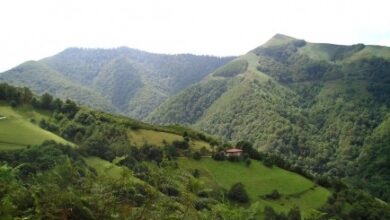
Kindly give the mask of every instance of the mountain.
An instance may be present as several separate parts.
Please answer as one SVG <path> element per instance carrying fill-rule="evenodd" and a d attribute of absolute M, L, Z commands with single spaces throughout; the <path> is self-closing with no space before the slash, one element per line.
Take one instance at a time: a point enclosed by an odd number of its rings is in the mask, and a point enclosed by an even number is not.
<path fill-rule="evenodd" d="M 0 219 L 201 219 L 348 219 L 388 219 L 390 215 L 389 205 L 355 189 L 349 188 L 336 180 L 327 180 L 318 176 L 302 175 L 282 168 L 269 162 L 272 157 L 255 151 L 247 142 L 241 142 L 240 146 L 249 155 L 238 157 L 226 157 L 220 154 L 224 148 L 220 142 L 205 134 L 184 127 L 162 126 L 147 124 L 127 117 L 109 114 L 78 105 L 70 100 L 54 99 L 49 93 L 38 97 L 27 88 L 19 88 L 0 82 L 0 128 L 5 128 L 0 130 Z M 255 159 L 254 155 L 262 156 Z"/>
<path fill-rule="evenodd" d="M 119 113 L 137 118 L 143 118 L 152 111 L 169 97 L 176 94 L 185 88 L 201 80 L 204 76 L 230 61 L 233 57 L 226 57 L 198 56 L 187 54 L 171 55 L 155 54 L 124 47 L 113 49 L 92 49 L 70 48 L 56 55 L 37 61 L 29 61 L 0 74 L 0 80 L 20 86 L 27 86 L 40 95 L 47 92 L 63 99 L 70 98 L 80 103 L 91 107 L 109 112 Z"/>
<path fill-rule="evenodd" d="M 349 46 L 320 43 L 313 43 L 283 35 L 277 34 L 266 43 L 220 67 L 200 81 L 167 100 L 145 119 L 150 122 L 164 124 L 186 124 L 214 135 L 223 137 L 227 140 L 249 140 L 260 150 L 280 154 L 296 165 L 312 172 L 341 177 L 352 183 L 368 190 L 375 195 L 390 202 L 390 172 L 389 168 L 390 154 L 388 150 L 390 133 L 388 129 L 388 119 L 390 112 L 390 48 L 386 47 L 358 44 Z"/>

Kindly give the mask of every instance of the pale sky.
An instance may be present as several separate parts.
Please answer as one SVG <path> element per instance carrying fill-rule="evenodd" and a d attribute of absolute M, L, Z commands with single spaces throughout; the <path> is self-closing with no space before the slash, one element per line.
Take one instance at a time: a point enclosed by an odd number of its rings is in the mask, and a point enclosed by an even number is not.
<path fill-rule="evenodd" d="M 390 0 L 370 0 L 366 1 L 354 0 L 231 0 L 72 0 L 0 0 L 0 72 L 13 67 L 27 60 L 37 60 L 57 53 L 68 47 L 90 47 L 107 48 L 126 46 L 153 52 L 174 54 L 179 53 L 207 54 L 220 56 L 231 55 L 240 55 L 262 44 L 276 33 L 281 33 L 312 42 L 326 42 L 340 44 L 349 44 L 360 43 L 385 45 L 390 46 Z"/>

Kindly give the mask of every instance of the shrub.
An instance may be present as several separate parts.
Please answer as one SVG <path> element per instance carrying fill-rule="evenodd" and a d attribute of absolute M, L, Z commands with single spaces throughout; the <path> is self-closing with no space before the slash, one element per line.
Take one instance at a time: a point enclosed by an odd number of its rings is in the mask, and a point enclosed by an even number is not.
<path fill-rule="evenodd" d="M 218 152 L 212 155 L 212 158 L 217 161 L 221 161 L 225 160 L 225 156 L 223 151 L 219 151 L 221 152 Z"/>
<path fill-rule="evenodd" d="M 11 107 L 14 108 L 17 106 L 17 102 L 15 100 L 11 100 L 10 103 Z"/>
<path fill-rule="evenodd" d="M 263 164 L 268 167 L 272 167 L 274 164 L 274 162 L 272 158 L 268 157 L 266 157 L 265 159 L 264 157 Z"/>
<path fill-rule="evenodd" d="M 172 144 L 175 148 L 184 149 L 188 149 L 189 147 L 189 143 L 186 141 L 178 141 L 176 140 L 172 142 Z"/>
<path fill-rule="evenodd" d="M 245 162 L 245 164 L 248 168 L 251 164 L 251 160 L 250 159 L 246 159 Z"/>
<path fill-rule="evenodd" d="M 172 186 L 165 185 L 160 187 L 159 186 L 159 190 L 163 193 L 169 196 L 174 197 L 180 196 L 180 192 L 177 188 Z"/>
<path fill-rule="evenodd" d="M 198 160 L 202 159 L 201 158 L 201 156 L 200 152 L 195 152 L 193 155 L 193 159 Z"/>
<path fill-rule="evenodd" d="M 228 198 L 231 200 L 241 203 L 245 203 L 249 202 L 249 198 L 245 189 L 244 185 L 240 182 L 235 184 L 231 187 L 231 188 L 228 193 Z"/>
<path fill-rule="evenodd" d="M 236 162 L 240 161 L 240 157 L 236 156 L 228 156 L 227 159 L 231 162 Z"/>
<path fill-rule="evenodd" d="M 268 199 L 276 200 L 280 198 L 281 196 L 281 195 L 277 190 L 273 190 L 270 194 L 265 195 L 265 198 Z"/>
<path fill-rule="evenodd" d="M 200 174 L 199 170 L 198 169 L 194 169 L 194 171 L 192 173 L 193 177 L 198 178 L 199 178 Z"/>
<path fill-rule="evenodd" d="M 295 207 L 291 209 L 288 214 L 287 217 L 290 220 L 301 220 L 301 215 L 299 207 Z"/>

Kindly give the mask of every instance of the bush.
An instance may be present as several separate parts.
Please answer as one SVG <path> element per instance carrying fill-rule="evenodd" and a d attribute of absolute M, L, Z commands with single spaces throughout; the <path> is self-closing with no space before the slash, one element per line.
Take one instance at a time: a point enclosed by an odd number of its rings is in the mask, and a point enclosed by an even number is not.
<path fill-rule="evenodd" d="M 246 159 L 245 162 L 245 164 L 248 168 L 251 164 L 251 160 L 250 159 Z"/>
<path fill-rule="evenodd" d="M 291 209 L 288 214 L 287 217 L 290 220 L 301 220 L 301 215 L 299 207 L 295 207 Z"/>
<path fill-rule="evenodd" d="M 180 196 L 180 192 L 176 187 L 170 186 L 165 185 L 165 186 L 160 187 L 159 190 L 163 193 L 168 196 L 175 197 Z"/>
<path fill-rule="evenodd" d="M 212 159 L 216 160 L 217 161 L 221 161 L 225 160 L 225 156 L 223 151 L 219 152 L 218 152 L 212 155 Z"/>
<path fill-rule="evenodd" d="M 268 199 L 276 200 L 280 198 L 281 196 L 281 195 L 277 190 L 273 190 L 272 193 L 265 195 L 265 198 Z"/>
<path fill-rule="evenodd" d="M 272 167 L 274 164 L 274 162 L 272 158 L 268 157 L 266 157 L 265 159 L 264 157 L 263 164 L 268 167 Z"/>
<path fill-rule="evenodd" d="M 228 156 L 227 159 L 231 162 L 236 162 L 240 161 L 240 157 L 236 156 Z"/>
<path fill-rule="evenodd" d="M 193 155 L 193 159 L 198 160 L 202 159 L 201 158 L 201 156 L 200 152 L 195 152 Z"/>
<path fill-rule="evenodd" d="M 194 169 L 194 171 L 192 173 L 193 177 L 198 178 L 199 178 L 200 174 L 199 170 L 198 169 Z"/>
<path fill-rule="evenodd" d="M 231 187 L 231 188 L 228 193 L 228 198 L 231 200 L 241 203 L 245 203 L 249 202 L 249 198 L 245 189 L 244 185 L 240 182 L 235 184 Z"/>
<path fill-rule="evenodd" d="M 188 149 L 189 147 L 189 143 L 186 141 L 178 141 L 176 140 L 172 142 L 172 144 L 175 148 L 184 149 Z"/>

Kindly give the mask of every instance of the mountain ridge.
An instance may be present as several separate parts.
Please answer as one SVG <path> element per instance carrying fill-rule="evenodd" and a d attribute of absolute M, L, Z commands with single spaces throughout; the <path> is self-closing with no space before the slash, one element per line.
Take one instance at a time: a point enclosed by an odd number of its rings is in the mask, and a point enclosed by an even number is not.
<path fill-rule="evenodd" d="M 0 80 L 14 83 L 20 86 L 28 86 L 35 92 L 39 93 L 48 92 L 62 98 L 67 95 L 71 98 L 83 104 L 102 110 L 115 113 L 119 113 L 140 119 L 144 117 L 168 97 L 175 94 L 190 85 L 201 80 L 207 74 L 232 59 L 232 57 L 199 56 L 188 54 L 181 54 L 173 55 L 149 53 L 141 50 L 124 47 L 110 49 L 78 48 L 67 48 L 56 55 L 44 58 L 38 61 L 30 61 L 45 66 L 44 70 L 32 75 L 29 68 L 23 68 L 25 63 L 0 74 Z M 39 86 L 37 81 L 45 81 L 52 85 Z M 71 93 L 61 85 L 65 84 L 73 88 Z M 18 79 L 12 76 L 14 72 L 18 72 Z M 88 98 L 81 94 L 88 90 Z M 54 87 L 51 91 L 43 91 L 49 87 Z M 84 88 L 81 92 L 77 87 Z M 31 79 L 33 83 L 27 82 Z M 44 76 L 51 75 L 49 78 Z"/>
<path fill-rule="evenodd" d="M 357 44 L 347 46 L 308 42 L 283 35 L 277 35 L 262 45 L 237 58 L 205 77 L 206 81 L 200 82 L 172 97 L 158 107 L 146 118 L 147 122 L 166 124 L 186 124 L 211 134 L 223 137 L 227 140 L 247 140 L 253 142 L 259 149 L 279 154 L 296 164 L 317 173 L 342 177 L 358 186 L 360 178 L 354 179 L 361 172 L 356 169 L 358 162 L 360 168 L 376 163 L 376 160 L 367 161 L 357 160 L 366 151 L 376 151 L 370 141 L 375 128 L 379 126 L 390 111 L 390 48 Z M 370 177 L 365 182 L 372 193 L 388 201 L 390 194 L 384 189 L 389 187 L 390 172 L 383 172 L 378 176 L 382 180 L 377 182 Z M 208 88 L 213 88 L 210 96 Z M 194 109 L 199 114 L 194 114 Z"/>
<path fill-rule="evenodd" d="M 390 144 L 384 129 L 376 129 L 380 127 L 387 128 L 388 121 L 386 118 L 390 111 L 390 48 L 360 44 L 348 45 L 337 45 L 322 43 L 313 43 L 284 35 L 278 34 L 264 44 L 239 57 L 218 58 L 214 57 L 186 55 L 159 55 L 123 48 L 117 50 L 91 49 L 69 49 L 58 55 L 44 59 L 40 62 L 26 63 L 0 75 L 1 80 L 24 86 L 32 84 L 33 90 L 42 93 L 48 91 L 56 95 L 73 96 L 79 98 L 79 102 L 110 112 L 115 112 L 142 119 L 148 122 L 163 124 L 185 124 L 230 141 L 246 140 L 251 142 L 260 150 L 278 154 L 296 166 L 314 173 L 340 177 L 355 185 L 365 189 L 386 201 L 390 201 L 390 193 L 384 189 L 390 188 L 390 172 L 383 170 L 379 175 L 371 175 L 370 171 L 390 158 L 374 156 L 386 151 L 386 146 Z"/>

